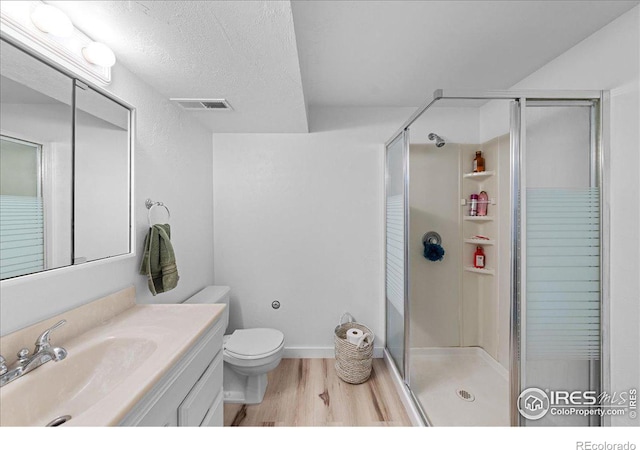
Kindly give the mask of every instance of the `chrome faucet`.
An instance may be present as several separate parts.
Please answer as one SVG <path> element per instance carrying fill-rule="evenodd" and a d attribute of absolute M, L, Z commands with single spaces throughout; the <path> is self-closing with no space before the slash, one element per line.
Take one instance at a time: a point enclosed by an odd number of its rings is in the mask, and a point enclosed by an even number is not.
<path fill-rule="evenodd" d="M 10 367 L 7 366 L 4 358 L 0 355 L 0 387 L 1 387 L 33 370 L 49 361 L 59 361 L 64 359 L 67 355 L 67 351 L 61 347 L 53 347 L 50 342 L 50 336 L 53 331 L 66 323 L 66 320 L 62 320 L 57 323 L 43 332 L 36 340 L 33 354 L 29 356 L 29 350 L 26 348 L 21 349 L 17 354 L 18 360 Z"/>

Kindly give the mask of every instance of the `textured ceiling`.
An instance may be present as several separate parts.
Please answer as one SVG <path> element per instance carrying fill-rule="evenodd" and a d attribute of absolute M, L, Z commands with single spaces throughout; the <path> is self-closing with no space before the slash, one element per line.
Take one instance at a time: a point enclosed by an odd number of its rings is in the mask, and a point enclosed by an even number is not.
<path fill-rule="evenodd" d="M 108 44 L 117 55 L 118 61 L 168 98 L 227 98 L 235 111 L 205 111 L 189 112 L 215 132 L 307 132 L 308 128 L 290 2 L 264 1 L 49 1 L 68 14 L 76 26 L 94 39 Z"/>
<path fill-rule="evenodd" d="M 293 14 L 306 97 L 308 105 L 418 106 L 438 88 L 507 89 L 634 6 L 638 1 L 384 1 L 377 2 L 329 1 L 293 1 Z"/>
<path fill-rule="evenodd" d="M 189 112 L 214 132 L 304 132 L 308 130 L 307 105 L 353 106 L 418 106 L 438 88 L 506 89 L 636 5 L 638 1 L 296 1 L 58 1 L 49 1 L 68 13 L 75 25 L 93 38 L 112 46 L 120 62 L 166 97 L 227 98 L 234 108 L 232 112 L 211 111 Z"/>

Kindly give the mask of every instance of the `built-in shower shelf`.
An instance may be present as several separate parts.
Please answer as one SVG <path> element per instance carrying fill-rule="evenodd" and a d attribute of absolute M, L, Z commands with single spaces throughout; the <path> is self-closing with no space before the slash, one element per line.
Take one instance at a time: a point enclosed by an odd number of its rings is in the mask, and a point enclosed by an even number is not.
<path fill-rule="evenodd" d="M 463 240 L 466 243 L 476 245 L 495 245 L 495 240 L 491 239 L 477 239 L 467 238 Z"/>
<path fill-rule="evenodd" d="M 496 199 L 494 198 L 490 198 L 489 200 L 481 201 L 477 201 L 478 204 L 485 203 L 488 205 L 496 205 Z M 460 201 L 460 205 L 463 206 L 464 206 L 468 205 L 470 201 L 466 199 L 461 199 Z"/>
<path fill-rule="evenodd" d="M 474 180 L 481 181 L 486 179 L 492 176 L 497 172 L 494 171 L 486 171 L 482 172 L 478 172 L 468 173 L 463 174 L 463 178 L 473 179 Z"/>
<path fill-rule="evenodd" d="M 493 216 L 464 216 L 464 220 L 468 221 L 479 222 L 485 222 L 492 221 L 494 220 Z"/>
<path fill-rule="evenodd" d="M 470 266 L 465 266 L 464 269 L 465 271 L 482 274 L 485 275 L 492 275 L 496 274 L 494 269 L 484 268 L 481 269 Z"/>

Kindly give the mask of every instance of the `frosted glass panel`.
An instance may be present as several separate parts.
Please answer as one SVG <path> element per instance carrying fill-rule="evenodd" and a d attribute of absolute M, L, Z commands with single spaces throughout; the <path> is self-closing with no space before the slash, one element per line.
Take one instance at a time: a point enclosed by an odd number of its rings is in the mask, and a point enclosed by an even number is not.
<path fill-rule="evenodd" d="M 387 198 L 387 218 L 386 222 L 387 236 L 387 274 L 386 279 L 387 297 L 390 303 L 402 314 L 404 310 L 404 214 L 403 199 L 402 195 L 399 195 Z"/>
<path fill-rule="evenodd" d="M 600 228 L 599 193 L 597 188 L 579 189 L 527 189 L 527 294 L 527 359 L 553 358 L 566 359 L 600 359 Z"/>
<path fill-rule="evenodd" d="M 400 372 L 404 375 L 404 326 L 405 272 L 405 191 L 404 174 L 405 138 L 404 133 L 388 146 L 386 158 L 386 278 L 386 313 L 387 347 Z"/>

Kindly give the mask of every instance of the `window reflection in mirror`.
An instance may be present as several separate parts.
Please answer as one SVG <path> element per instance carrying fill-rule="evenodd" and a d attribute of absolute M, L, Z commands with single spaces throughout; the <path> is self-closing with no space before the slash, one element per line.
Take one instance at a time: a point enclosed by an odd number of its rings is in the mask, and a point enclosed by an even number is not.
<path fill-rule="evenodd" d="M 0 216 L 2 236 L 2 264 L 0 271 L 2 278 L 16 276 L 44 270 L 45 264 L 44 217 L 41 178 L 41 145 L 0 135 Z"/>
<path fill-rule="evenodd" d="M 71 264 L 72 252 L 71 242 L 72 230 L 72 79 L 3 42 L 0 53 L 0 130 L 1 134 L 0 241 L 0 278 L 4 279 Z"/>

